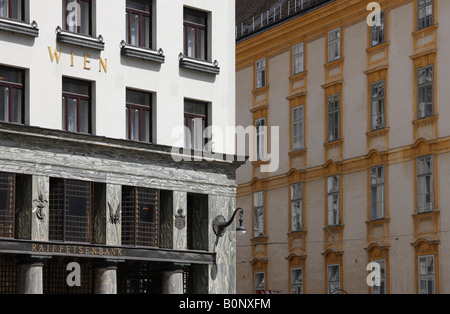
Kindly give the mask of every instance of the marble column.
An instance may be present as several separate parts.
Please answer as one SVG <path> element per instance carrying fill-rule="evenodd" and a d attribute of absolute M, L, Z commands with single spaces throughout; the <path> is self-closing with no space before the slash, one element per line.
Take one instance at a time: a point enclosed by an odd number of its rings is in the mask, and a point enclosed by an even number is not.
<path fill-rule="evenodd" d="M 181 270 L 173 270 L 171 271 L 166 271 L 162 272 L 162 294 L 183 294 L 183 271 Z"/>
<path fill-rule="evenodd" d="M 41 176 L 32 176 L 32 206 L 31 229 L 31 239 L 35 241 L 49 241 L 49 188 L 50 190 L 49 181 L 49 177 Z"/>
<path fill-rule="evenodd" d="M 117 266 L 113 265 L 104 265 L 94 268 L 94 294 L 117 294 Z"/>
<path fill-rule="evenodd" d="M 23 264 L 19 265 L 19 294 L 43 294 L 43 266 L 44 264 L 40 261 L 28 261 Z"/>
<path fill-rule="evenodd" d="M 173 249 L 178 250 L 187 250 L 187 192 L 173 191 L 173 215 L 174 219 L 173 228 Z"/>

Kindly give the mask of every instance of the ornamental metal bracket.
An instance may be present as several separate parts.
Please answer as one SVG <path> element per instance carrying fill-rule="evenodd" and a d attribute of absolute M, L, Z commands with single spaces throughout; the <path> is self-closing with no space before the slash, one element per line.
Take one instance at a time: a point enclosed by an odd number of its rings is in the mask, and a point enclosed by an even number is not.
<path fill-rule="evenodd" d="M 241 208 L 237 208 L 228 222 L 226 222 L 226 219 L 221 215 L 216 216 L 213 221 L 213 230 L 216 236 L 221 238 L 224 234 L 227 227 L 231 225 L 238 211 L 240 212 L 240 226 L 235 230 L 245 232 L 245 228 L 242 226 L 243 220 L 242 218 L 243 214 L 243 209 Z"/>
<path fill-rule="evenodd" d="M 116 209 L 116 211 L 114 211 L 110 203 L 108 201 L 109 212 L 110 210 L 109 217 L 109 221 L 110 223 L 115 225 L 116 224 L 120 224 L 120 202 L 118 205 Z"/>
<path fill-rule="evenodd" d="M 43 211 L 45 208 L 44 202 L 45 203 L 42 193 L 40 193 L 38 197 L 37 203 L 38 202 L 37 206 L 36 215 L 38 219 L 42 220 L 45 218 L 45 214 Z"/>

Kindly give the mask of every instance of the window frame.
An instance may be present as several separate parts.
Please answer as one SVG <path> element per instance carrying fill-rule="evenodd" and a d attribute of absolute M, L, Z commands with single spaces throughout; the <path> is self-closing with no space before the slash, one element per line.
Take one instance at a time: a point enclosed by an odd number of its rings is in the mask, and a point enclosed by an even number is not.
<path fill-rule="evenodd" d="M 290 185 L 290 197 L 291 225 L 291 232 L 298 232 L 303 230 L 303 182 L 299 182 Z M 297 186 L 299 191 L 299 197 L 295 199 L 295 195 L 294 190 Z M 299 208 L 295 208 L 295 210 L 294 211 L 294 207 L 296 203 L 299 204 Z M 297 223 L 296 225 L 295 222 L 295 218 L 297 215 Z M 296 212 L 296 215 L 294 215 L 294 212 Z M 295 228 L 295 225 L 299 226 Z"/>
<path fill-rule="evenodd" d="M 267 120 L 265 116 L 261 118 L 255 120 L 256 138 L 256 159 L 257 161 L 261 161 L 265 160 L 266 156 L 267 148 L 267 134 L 268 130 L 267 125 Z"/>
<path fill-rule="evenodd" d="M 416 159 L 417 183 L 416 195 L 417 205 L 417 213 L 425 213 L 432 212 L 434 208 L 434 155 L 427 155 L 425 156 L 421 156 Z M 421 172 L 419 163 L 427 159 L 429 159 L 430 165 L 430 172 Z M 421 194 L 421 190 L 426 188 L 426 179 L 429 175 L 429 180 L 430 188 L 429 195 L 427 193 Z M 426 203 L 422 205 L 420 199 L 422 194 Z M 425 178 L 424 184 L 422 187 L 422 178 Z M 426 201 L 427 197 L 428 197 L 430 201 L 428 204 Z"/>
<path fill-rule="evenodd" d="M 88 3 L 89 12 L 89 16 L 87 20 L 89 24 L 88 26 L 87 33 L 83 32 L 83 25 L 78 25 L 77 24 L 76 31 L 71 30 L 69 25 L 67 23 L 67 19 L 70 12 L 67 8 L 69 4 L 72 0 L 63 0 L 65 5 L 65 7 L 63 7 L 64 15 L 64 19 L 63 23 L 65 31 L 81 35 L 89 36 L 93 36 L 93 1 L 95 0 L 73 0 L 74 1 L 79 5 L 80 9 L 80 14 L 83 14 L 81 8 L 82 8 L 81 4 L 84 3 Z M 83 16 L 80 16 L 79 21 L 80 19 L 80 24 L 81 24 L 83 20 Z"/>
<path fill-rule="evenodd" d="M 430 117 L 434 115 L 434 101 L 435 103 L 434 94 L 434 64 L 430 64 L 423 67 L 417 68 L 417 119 L 422 119 Z M 427 98 L 424 104 L 423 112 L 422 116 L 420 108 L 421 104 L 421 96 L 420 98 L 421 92 L 425 99 L 426 98 L 428 88 L 431 88 L 431 103 Z M 428 69 L 431 69 L 431 75 L 432 81 L 427 83 L 426 79 L 427 77 L 426 74 Z M 420 72 L 424 70 L 425 82 L 421 84 L 419 80 L 420 80 Z M 427 115 L 427 109 L 431 109 L 431 113 Z"/>
<path fill-rule="evenodd" d="M 267 61 L 265 57 L 255 61 L 255 89 L 263 88 L 263 87 L 267 86 Z"/>
<path fill-rule="evenodd" d="M 304 46 L 304 42 L 300 42 L 302 43 L 297 44 L 292 47 L 292 75 L 303 73 L 305 69 L 304 68 L 304 53 L 305 55 Z M 300 65 L 301 63 L 301 69 L 296 69 L 296 63 L 295 61 L 300 59 L 302 61 L 297 64 Z M 301 52 L 295 53 L 295 49 L 300 47 L 301 45 Z"/>
<path fill-rule="evenodd" d="M 262 191 L 257 191 L 253 193 L 253 238 L 260 238 L 265 236 L 265 193 L 262 189 Z M 255 199 L 256 201 L 256 195 L 258 195 L 262 202 L 262 204 L 256 204 Z M 260 221 L 261 216 L 262 217 L 262 221 Z M 262 230 L 259 229 L 262 228 Z"/>
<path fill-rule="evenodd" d="M 184 99 L 184 121 L 185 131 L 190 130 L 190 119 L 202 119 L 204 128 L 202 130 L 201 134 L 195 133 L 193 136 L 192 132 L 185 133 L 185 148 L 189 149 L 198 150 L 204 150 L 208 140 L 205 135 L 205 131 L 208 126 L 209 121 L 208 120 L 208 114 L 209 116 L 208 107 L 208 103 L 189 99 Z M 204 106 L 205 110 L 205 114 L 190 113 L 186 111 L 186 101 L 199 106 Z M 201 148 L 196 148 L 201 142 Z M 196 125 L 194 125 L 194 131 L 196 131 Z M 196 143 L 192 143 L 192 139 L 194 139 Z M 190 135 L 190 138 L 187 136 Z"/>
<path fill-rule="evenodd" d="M 300 105 L 302 106 L 298 106 L 291 109 L 292 115 L 291 124 L 292 122 L 292 151 L 297 151 L 305 148 L 304 141 L 304 105 Z M 295 119 L 296 115 L 295 112 L 297 109 L 301 113 L 297 114 L 298 118 L 297 120 Z M 297 130 L 297 134 L 295 134 L 295 130 Z"/>
<path fill-rule="evenodd" d="M 385 175 L 386 173 L 384 164 L 383 165 L 375 166 L 370 168 L 369 176 L 370 184 L 370 220 L 376 220 L 385 218 L 385 208 L 386 204 L 385 195 L 385 184 L 386 180 Z M 378 196 L 379 191 L 378 188 L 382 188 L 381 195 L 382 193 L 382 202 L 381 215 L 378 211 Z M 373 171 L 375 171 L 376 178 L 375 179 L 375 184 L 373 181 Z M 380 168 L 382 169 L 381 173 L 381 177 L 378 176 Z M 373 207 L 375 198 L 375 208 Z"/>
<path fill-rule="evenodd" d="M 207 61 L 208 59 L 208 50 L 209 52 L 208 45 L 209 45 L 208 40 L 208 13 L 204 11 L 199 10 L 192 8 L 184 7 L 183 16 L 183 24 L 184 44 L 183 42 L 184 48 L 184 55 L 188 57 L 200 60 Z M 188 32 L 189 27 L 190 27 L 195 29 L 195 52 L 193 57 L 188 54 L 188 50 L 189 44 L 188 46 L 188 42 L 189 35 L 188 37 L 189 30 Z M 192 14 L 205 19 L 205 25 L 186 20 L 186 13 Z M 199 42 L 200 38 L 199 31 L 204 30 L 204 51 L 202 52 L 199 51 Z M 203 53 L 204 57 L 201 56 L 201 53 Z"/>
<path fill-rule="evenodd" d="M 132 103 L 126 100 L 126 106 L 127 128 L 127 139 L 133 141 L 149 143 L 152 143 L 152 128 L 153 130 L 152 110 L 153 106 L 152 102 L 152 94 L 150 93 L 138 91 L 137 90 L 127 89 L 126 92 L 128 93 L 129 91 L 134 92 L 145 94 L 149 97 L 149 105 Z M 131 139 L 132 131 L 131 133 L 132 125 L 131 109 L 138 110 L 139 112 L 139 139 Z M 143 112 L 148 112 L 149 116 L 149 120 L 148 141 L 144 140 L 143 120 L 144 116 Z"/>
<path fill-rule="evenodd" d="M 2 69 L 7 71 L 16 72 L 20 77 L 21 83 L 6 81 L 0 79 L 0 88 L 3 87 L 8 88 L 8 105 L 7 103 L 8 116 L 7 120 L 0 120 L 0 122 L 10 123 L 17 124 L 25 124 L 25 71 L 20 69 L 4 66 L 0 66 L 0 70 Z M 13 90 L 20 90 L 21 104 L 14 104 Z M 19 117 L 21 122 L 13 121 L 13 107 L 19 107 L 20 113 Z"/>
<path fill-rule="evenodd" d="M 1 16 L 0 14 L 0 19 L 6 19 L 16 21 L 24 22 L 25 20 L 25 0 L 4 0 L 7 1 L 8 9 L 7 16 Z M 13 1 L 17 1 L 17 3 L 20 3 L 20 8 L 17 9 L 21 11 L 19 12 L 14 12 L 21 18 L 17 18 L 13 17 L 13 4 L 12 6 Z"/>
<path fill-rule="evenodd" d="M 373 25 L 370 29 L 370 47 L 374 47 L 378 45 L 382 44 L 386 42 L 386 12 L 387 11 L 383 10 L 380 13 L 380 18 L 381 26 Z"/>
<path fill-rule="evenodd" d="M 338 60 L 342 57 L 341 54 L 342 45 L 341 38 L 341 28 L 339 27 L 328 32 L 328 57 L 327 55 L 328 62 L 332 62 L 336 60 Z M 330 39 L 330 35 L 334 32 L 336 32 L 337 36 L 338 37 L 334 39 Z M 334 52 L 334 56 L 332 56 L 332 52 Z"/>
<path fill-rule="evenodd" d="M 266 289 L 266 272 L 264 271 L 254 272 L 254 290 L 256 294 L 257 292 L 258 291 L 265 291 Z M 256 279 L 257 275 L 262 275 L 263 279 L 262 281 L 264 285 L 263 287 L 256 287 L 256 283 L 257 283 Z"/>
<path fill-rule="evenodd" d="M 15 239 L 15 216 L 16 207 L 15 201 L 16 195 L 16 175 L 11 173 L 0 172 L 0 190 L 7 193 L 7 197 L 5 201 L 5 209 L 0 208 L 0 238 L 7 239 Z"/>
<path fill-rule="evenodd" d="M 126 6 L 126 41 L 127 45 L 129 45 L 146 49 L 151 49 L 153 44 L 153 40 L 152 18 L 153 14 L 152 9 L 152 0 L 129 0 L 131 1 L 148 4 L 149 8 L 149 12 L 144 11 Z M 131 25 L 132 14 L 138 15 L 139 19 L 139 28 L 138 32 L 139 36 L 139 42 L 136 46 L 131 43 Z M 143 24 L 143 20 L 146 16 L 149 20 L 149 24 L 148 22 L 149 29 L 147 30 L 148 34 L 148 40 L 149 42 L 148 47 L 144 44 L 145 40 L 142 35 Z M 128 3 L 128 0 L 125 2 Z"/>
<path fill-rule="evenodd" d="M 417 262 L 418 262 L 417 266 L 418 268 L 417 272 L 418 278 L 417 277 L 418 283 L 418 290 L 419 294 L 434 294 L 436 293 L 436 260 L 435 255 L 423 255 L 416 257 L 418 258 Z M 433 264 L 432 263 L 433 267 L 432 273 L 422 274 L 421 273 L 421 259 L 425 259 L 425 263 L 428 258 L 432 258 Z M 421 286 L 421 278 L 425 279 L 427 284 L 430 279 L 431 279 L 433 284 L 431 293 L 428 291 L 428 287 L 426 287 L 427 291 L 426 292 L 428 293 L 422 293 Z"/>
<path fill-rule="evenodd" d="M 382 129 L 386 128 L 386 88 L 385 79 L 379 81 L 371 83 L 370 86 L 371 119 L 371 130 L 373 131 Z M 374 98 L 374 90 L 377 86 L 382 88 L 383 92 L 381 96 L 379 95 Z M 374 101 L 378 104 L 381 100 L 382 104 L 382 113 L 374 112 L 378 108 L 374 106 Z M 381 117 L 382 121 L 375 126 L 374 119 L 379 119 Z"/>
<path fill-rule="evenodd" d="M 332 292 L 330 289 L 334 282 L 334 286 L 336 282 L 338 283 L 338 291 L 340 291 L 341 287 L 341 265 L 339 264 L 328 264 L 327 267 L 327 282 L 328 294 L 333 294 L 334 291 L 336 291 L 336 287 Z M 330 281 L 330 268 L 332 267 L 338 267 L 338 271 L 337 273 L 339 277 L 337 281 Z"/>
<path fill-rule="evenodd" d="M 340 94 L 335 94 L 327 98 L 327 116 L 328 120 L 327 127 L 328 135 L 327 137 L 329 142 L 340 140 L 341 136 L 341 120 L 340 122 L 341 114 L 341 105 Z M 330 107 L 331 103 L 330 101 L 334 102 L 333 103 L 333 107 Z"/>
<path fill-rule="evenodd" d="M 298 267 L 296 268 L 292 268 L 290 269 L 291 277 L 290 275 L 291 280 L 290 285 L 290 293 L 293 294 L 303 294 L 304 290 L 304 285 L 303 287 L 304 279 L 303 281 L 304 273 L 303 267 Z M 298 282 L 293 283 L 295 278 L 294 273 L 296 271 L 300 271 L 301 273 L 301 280 Z"/>
<path fill-rule="evenodd" d="M 88 95 L 83 95 L 75 93 L 69 92 L 64 91 L 64 87 L 62 93 L 62 98 L 65 98 L 65 102 L 63 110 L 63 130 L 74 133 L 87 134 L 92 134 L 92 86 L 91 82 L 76 79 L 68 78 L 63 77 L 63 87 L 65 82 L 70 83 L 77 84 L 81 86 L 86 86 L 88 89 Z M 72 131 L 68 130 L 69 110 L 69 98 L 75 99 L 77 100 L 76 131 Z M 80 112 L 80 102 L 83 100 L 88 102 L 88 131 L 84 132 L 80 131 Z"/>
<path fill-rule="evenodd" d="M 377 263 L 380 265 L 380 277 L 381 275 L 380 281 L 381 285 L 380 286 L 376 286 L 374 284 L 371 288 L 371 294 L 386 294 L 386 272 L 387 266 L 386 268 L 387 263 L 385 259 L 381 259 L 383 260 L 372 260 L 371 262 Z M 382 264 L 383 266 L 382 268 L 381 266 Z M 384 270 L 384 275 L 383 273 Z"/>
<path fill-rule="evenodd" d="M 434 25 L 434 0 L 417 0 L 417 29 L 420 30 L 424 29 L 430 26 Z M 424 9 L 425 11 L 425 16 L 422 18 L 420 18 L 420 11 Z M 431 5 L 431 14 L 427 16 L 427 7 L 429 6 Z M 425 2 L 421 5 L 420 3 L 421 1 Z M 431 2 L 431 4 L 427 4 L 427 1 Z"/>
<path fill-rule="evenodd" d="M 327 189 L 327 227 L 332 227 L 341 225 L 340 210 L 341 212 L 340 204 L 341 198 L 340 194 L 341 188 L 340 189 L 341 180 L 340 175 L 336 174 L 338 175 L 332 175 L 327 177 L 327 181 L 326 185 Z M 333 178 L 337 178 L 337 185 L 336 183 L 337 190 L 334 190 L 333 187 L 330 187 L 330 179 L 333 180 Z M 337 207 L 336 209 L 331 207 L 336 196 L 337 196 Z M 334 223 L 330 223 L 330 217 L 335 217 L 336 219 L 332 222 Z M 330 216 L 330 213 L 334 215 Z M 330 199 L 332 200 L 330 203 Z"/>

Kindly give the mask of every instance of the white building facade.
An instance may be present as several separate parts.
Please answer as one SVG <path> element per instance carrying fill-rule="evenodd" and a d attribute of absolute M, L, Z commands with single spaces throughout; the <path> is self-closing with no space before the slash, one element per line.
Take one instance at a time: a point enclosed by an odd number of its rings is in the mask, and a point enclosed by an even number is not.
<path fill-rule="evenodd" d="M 235 124 L 235 103 L 234 1 L 178 0 L 122 0 L 118 1 L 96 0 L 0 0 L 0 169 L 3 185 L 0 197 L 0 263 L 3 275 L 0 285 L 0 293 L 235 293 L 235 232 L 230 229 L 230 236 L 216 237 L 211 226 L 216 215 L 231 217 L 235 209 L 235 157 L 234 137 L 227 137 L 218 132 L 205 139 L 202 132 L 209 126 L 224 129 Z M 82 286 L 69 287 L 65 282 L 66 265 L 73 261 L 81 265 Z M 193 161 L 192 155 L 207 151 L 221 152 L 206 160 Z"/>

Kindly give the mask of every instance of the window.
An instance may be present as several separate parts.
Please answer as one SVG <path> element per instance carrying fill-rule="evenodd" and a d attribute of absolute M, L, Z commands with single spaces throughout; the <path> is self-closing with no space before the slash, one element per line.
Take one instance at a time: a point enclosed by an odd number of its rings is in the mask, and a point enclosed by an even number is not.
<path fill-rule="evenodd" d="M 434 255 L 428 256 L 418 256 L 418 265 L 419 269 L 418 272 L 419 290 L 419 294 L 435 294 L 435 266 Z"/>
<path fill-rule="evenodd" d="M 0 173 L 0 238 L 14 238 L 15 212 L 15 175 L 11 174 L 4 173 Z"/>
<path fill-rule="evenodd" d="M 385 80 L 371 84 L 371 96 L 372 126 L 372 130 L 382 129 L 386 126 L 385 109 Z"/>
<path fill-rule="evenodd" d="M 255 292 L 260 291 L 264 291 L 265 289 L 265 272 L 256 272 L 255 275 Z"/>
<path fill-rule="evenodd" d="M 433 192 L 434 188 L 433 177 L 433 156 L 425 156 L 417 159 L 417 209 L 418 213 L 424 212 L 428 212 L 433 210 L 434 202 L 434 197 Z"/>
<path fill-rule="evenodd" d="M 126 34 L 126 40 L 127 44 L 144 48 L 150 49 L 152 44 L 151 42 L 152 38 L 151 21 L 151 0 L 126 0 L 126 21 L 127 25 Z"/>
<path fill-rule="evenodd" d="M 385 169 L 383 165 L 379 166 L 373 167 L 370 170 L 370 216 L 371 220 L 374 220 L 384 218 L 385 213 L 385 202 L 384 198 L 385 192 Z"/>
<path fill-rule="evenodd" d="M 185 114 L 184 113 L 185 121 L 185 147 L 196 150 L 203 150 L 204 145 L 206 144 L 206 140 L 204 136 L 204 132 L 206 128 L 207 124 L 207 103 L 199 102 L 191 100 L 185 100 L 184 108 Z"/>
<path fill-rule="evenodd" d="M 301 43 L 294 46 L 293 45 L 292 52 L 292 75 L 294 75 L 300 73 L 304 71 L 304 43 Z"/>
<path fill-rule="evenodd" d="M 327 273 L 328 279 L 327 277 L 328 287 L 328 294 L 334 294 L 339 292 L 340 290 L 340 265 L 328 265 L 327 268 Z"/>
<path fill-rule="evenodd" d="M 380 14 L 380 26 L 374 25 L 371 28 L 371 46 L 375 46 L 377 45 L 385 42 L 385 11 L 381 11 Z"/>
<path fill-rule="evenodd" d="M 372 286 L 372 294 L 386 294 L 386 264 L 385 260 L 376 260 L 371 262 L 378 263 L 380 272 L 380 284 L 379 286 L 375 285 Z"/>
<path fill-rule="evenodd" d="M 93 184 L 90 182 L 50 178 L 49 219 L 49 238 L 54 241 L 92 243 L 93 239 L 94 212 L 93 209 Z"/>
<path fill-rule="evenodd" d="M 292 147 L 293 151 L 299 150 L 303 148 L 304 148 L 304 108 L 305 107 L 301 106 L 292 109 Z"/>
<path fill-rule="evenodd" d="M 136 187 L 132 187 L 122 186 L 122 245 L 128 245 L 158 247 L 159 245 L 159 191 L 152 189 Z"/>
<path fill-rule="evenodd" d="M 328 33 L 328 62 L 330 62 L 338 59 L 341 57 L 341 53 L 340 28 L 333 30 Z"/>
<path fill-rule="evenodd" d="M 418 0 L 418 28 L 419 30 L 427 27 L 433 25 L 433 0 Z"/>
<path fill-rule="evenodd" d="M 337 140 L 340 138 L 340 95 L 338 94 L 339 95 L 335 95 L 328 98 L 328 140 L 329 142 Z"/>
<path fill-rule="evenodd" d="M 297 268 L 295 269 L 291 269 L 291 294 L 303 294 L 303 268 Z"/>
<path fill-rule="evenodd" d="M 340 224 L 340 191 L 340 179 L 338 175 L 334 175 L 336 176 L 331 176 L 327 178 L 327 200 L 328 212 L 327 214 L 328 226 L 334 226 Z"/>
<path fill-rule="evenodd" d="M 63 0 L 64 5 L 63 9 L 65 12 L 64 16 L 64 20 L 65 30 L 68 31 L 80 34 L 88 35 L 92 35 L 92 26 L 91 28 L 92 20 L 92 0 Z"/>
<path fill-rule="evenodd" d="M 4 18 L 17 20 L 22 21 L 24 21 L 24 0 L 0 0 L 0 17 Z"/>
<path fill-rule="evenodd" d="M 424 67 L 418 69 L 418 119 L 428 117 L 433 115 L 433 94 L 434 90 L 433 85 L 434 80 L 433 73 L 433 64 L 428 66 Z"/>
<path fill-rule="evenodd" d="M 266 86 L 266 59 L 264 58 L 257 61 L 256 60 L 255 69 L 255 88 L 257 89 Z"/>
<path fill-rule="evenodd" d="M 64 78 L 63 81 L 62 107 L 63 115 L 63 129 L 70 132 L 91 134 L 91 101 L 90 97 L 91 93 L 91 84 L 88 82 Z"/>
<path fill-rule="evenodd" d="M 24 71 L 6 67 L 0 67 L 0 121 L 13 123 L 24 124 Z"/>
<path fill-rule="evenodd" d="M 263 160 L 265 159 L 266 155 L 266 131 L 267 133 L 266 118 L 262 118 L 255 121 L 256 135 L 256 151 L 257 159 L 258 161 Z"/>
<path fill-rule="evenodd" d="M 207 60 L 207 13 L 200 11 L 187 8 L 184 8 L 184 55 L 189 57 L 203 60 Z"/>
<path fill-rule="evenodd" d="M 264 236 L 264 191 L 254 192 L 253 197 L 254 219 L 254 238 Z"/>
<path fill-rule="evenodd" d="M 302 213 L 303 203 L 302 205 L 303 197 L 303 184 L 301 183 L 291 184 L 291 231 L 293 232 L 302 230 Z"/>
<path fill-rule="evenodd" d="M 126 90 L 126 105 L 127 127 L 127 139 L 135 141 L 147 142 L 151 142 L 152 138 L 151 134 L 152 128 L 152 117 L 151 94 L 130 90 Z"/>

